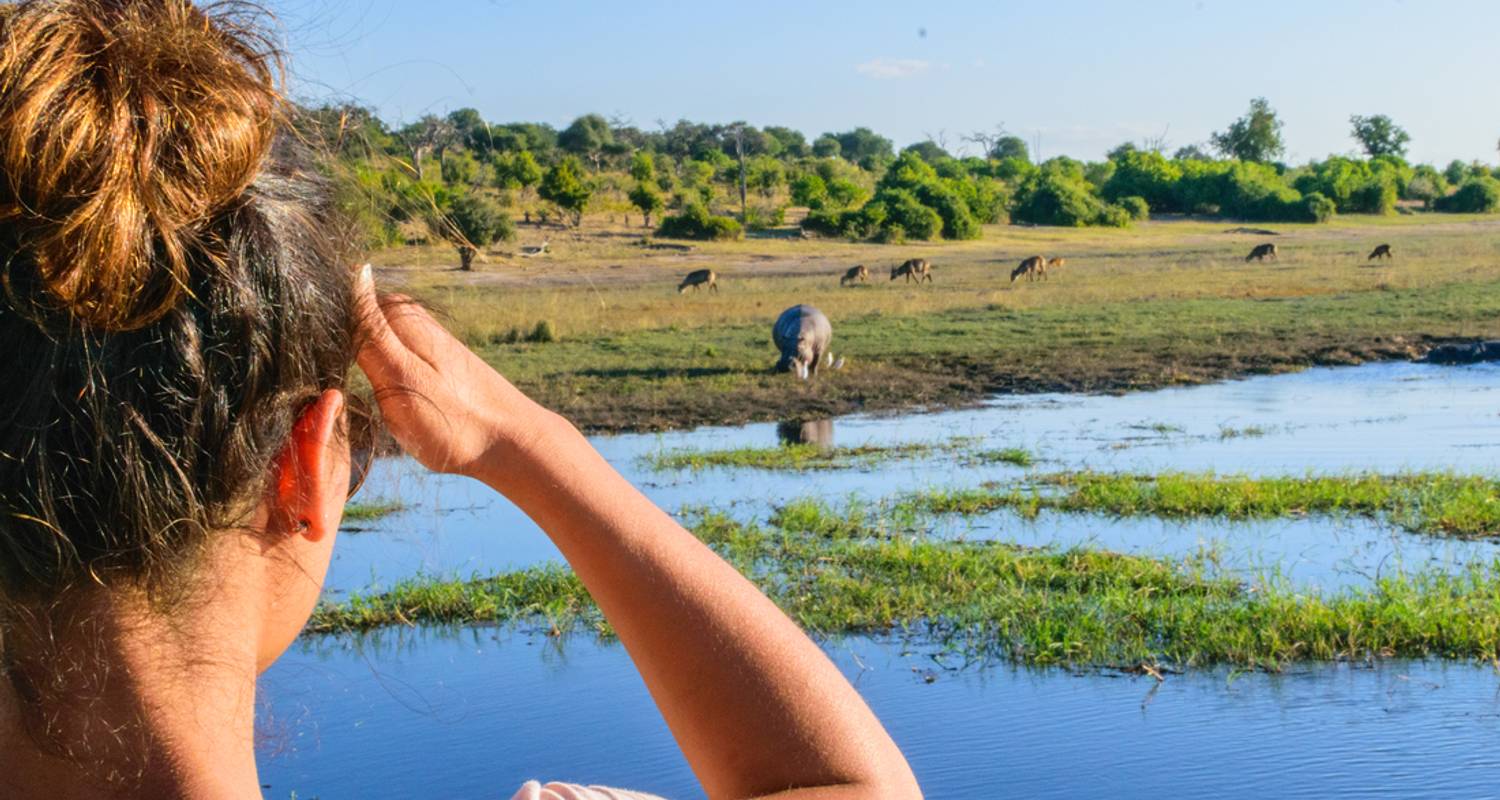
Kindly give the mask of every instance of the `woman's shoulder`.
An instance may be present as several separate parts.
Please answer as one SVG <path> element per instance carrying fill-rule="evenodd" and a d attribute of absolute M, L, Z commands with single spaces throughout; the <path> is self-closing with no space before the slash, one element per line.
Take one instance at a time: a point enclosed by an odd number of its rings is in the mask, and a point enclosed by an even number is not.
<path fill-rule="evenodd" d="M 521 787 L 511 800 L 663 800 L 656 795 L 598 786 L 583 786 L 555 782 L 543 784 L 537 781 L 530 781 Z"/>

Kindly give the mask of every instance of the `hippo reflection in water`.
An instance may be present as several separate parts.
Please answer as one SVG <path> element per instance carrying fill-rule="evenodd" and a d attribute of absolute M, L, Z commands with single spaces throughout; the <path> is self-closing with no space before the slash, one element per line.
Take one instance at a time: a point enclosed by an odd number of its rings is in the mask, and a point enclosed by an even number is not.
<path fill-rule="evenodd" d="M 800 304 L 787 309 L 780 315 L 773 327 L 773 341 L 781 354 L 775 370 L 782 372 L 791 371 L 804 380 L 817 373 L 821 365 L 831 365 L 835 370 L 843 366 L 842 358 L 835 363 L 830 348 L 832 333 L 831 324 L 823 313 L 810 305 Z"/>
<path fill-rule="evenodd" d="M 810 420 L 792 419 L 780 421 L 777 425 L 777 435 L 781 443 L 785 445 L 808 444 L 816 445 L 819 450 L 830 450 L 833 446 L 833 419 L 824 419 Z"/>

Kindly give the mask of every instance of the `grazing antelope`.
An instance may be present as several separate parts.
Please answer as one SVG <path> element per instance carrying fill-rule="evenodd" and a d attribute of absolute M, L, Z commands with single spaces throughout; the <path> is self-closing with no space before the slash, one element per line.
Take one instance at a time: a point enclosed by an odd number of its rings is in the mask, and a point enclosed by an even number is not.
<path fill-rule="evenodd" d="M 1046 275 L 1047 261 L 1045 257 L 1039 255 L 1025 258 L 1011 273 L 1011 283 L 1023 276 L 1027 277 L 1028 281 L 1034 280 L 1039 276 L 1045 279 Z"/>
<path fill-rule="evenodd" d="M 915 258 L 907 261 L 899 266 L 892 268 L 890 277 L 891 281 L 904 276 L 909 283 L 914 280 L 920 284 L 924 280 L 931 282 L 930 265 L 925 259 Z"/>
<path fill-rule="evenodd" d="M 1388 259 L 1393 257 L 1390 244 L 1379 244 L 1368 257 L 1367 260 L 1374 260 L 1380 258 L 1386 258 Z"/>
<path fill-rule="evenodd" d="M 679 286 L 679 294 L 683 294 L 688 287 L 692 287 L 696 291 L 706 284 L 710 290 L 717 292 L 717 274 L 711 269 L 701 269 L 692 272 L 687 275 Z"/>
<path fill-rule="evenodd" d="M 1046 270 L 1048 271 L 1066 266 L 1066 259 L 1062 257 L 1047 259 Z"/>
<path fill-rule="evenodd" d="M 869 274 L 867 268 L 863 265 L 857 265 L 848 269 L 840 279 L 840 283 L 841 287 L 857 282 L 864 283 L 868 281 Z"/>
<path fill-rule="evenodd" d="M 1268 258 L 1272 260 L 1279 260 L 1277 246 L 1273 243 L 1266 243 L 1255 246 L 1250 253 L 1245 259 L 1247 263 L 1253 260 L 1264 261 Z"/>
<path fill-rule="evenodd" d="M 774 342 L 781 354 L 775 369 L 780 372 L 791 371 L 804 380 L 817 373 L 820 366 L 828 365 L 835 369 L 843 368 L 843 358 L 834 361 L 830 349 L 832 334 L 831 324 L 823 313 L 810 305 L 800 304 L 788 309 L 781 314 L 773 326 L 772 334 Z"/>

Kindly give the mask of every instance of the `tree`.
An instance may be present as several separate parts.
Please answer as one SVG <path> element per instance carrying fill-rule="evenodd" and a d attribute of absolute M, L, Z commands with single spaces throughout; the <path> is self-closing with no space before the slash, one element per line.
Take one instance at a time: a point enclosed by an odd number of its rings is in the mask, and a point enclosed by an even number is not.
<path fill-rule="evenodd" d="M 1173 160 L 1184 161 L 1209 161 L 1213 160 L 1211 155 L 1197 144 L 1189 144 L 1178 149 L 1173 156 Z"/>
<path fill-rule="evenodd" d="M 587 158 L 592 162 L 596 172 L 600 168 L 603 157 L 607 148 L 614 143 L 613 131 L 605 118 L 597 114 L 589 114 L 578 118 L 567 128 L 558 134 L 558 146 L 568 153 Z"/>
<path fill-rule="evenodd" d="M 1014 158 L 1030 163 L 1029 150 L 1024 140 L 1014 135 L 1008 135 L 997 138 L 988 153 L 990 158 L 1002 161 L 1010 158 Z"/>
<path fill-rule="evenodd" d="M 1282 137 L 1282 123 L 1265 98 L 1256 98 L 1251 100 L 1248 114 L 1234 121 L 1225 131 L 1212 133 L 1211 139 L 1213 146 L 1227 157 L 1249 162 L 1269 162 L 1286 151 Z"/>
<path fill-rule="evenodd" d="M 495 173 L 499 188 L 519 188 L 526 191 L 537 185 L 543 177 L 543 171 L 530 151 L 523 150 L 515 153 L 505 153 L 495 158 Z"/>
<path fill-rule="evenodd" d="M 514 229 L 510 219 L 497 209 L 490 200 L 475 194 L 464 194 L 453 199 L 444 218 L 443 235 L 457 248 L 461 261 L 460 268 L 465 271 L 471 270 L 473 261 L 479 249 L 487 246 L 500 239 L 508 239 L 514 237 Z"/>
<path fill-rule="evenodd" d="M 1371 157 L 1388 156 L 1404 157 L 1410 137 L 1406 131 L 1397 125 L 1387 115 L 1376 115 L 1368 117 L 1353 114 L 1350 118 L 1351 126 L 1351 134 Z"/>
<path fill-rule="evenodd" d="M 775 126 L 769 126 L 763 129 L 766 135 L 773 138 L 780 144 L 782 153 L 789 158 L 802 158 L 810 154 L 810 148 L 803 133 L 790 128 Z"/>
<path fill-rule="evenodd" d="M 858 163 L 868 159 L 876 159 L 887 161 L 894 157 L 894 145 L 892 141 L 875 133 L 866 127 L 859 127 L 851 131 L 835 134 L 824 134 L 838 141 L 839 150 L 837 154 L 852 162 Z"/>
<path fill-rule="evenodd" d="M 820 158 L 833 158 L 841 156 L 841 146 L 837 138 L 829 134 L 824 134 L 815 140 L 812 146 L 812 151 L 814 155 Z"/>
<path fill-rule="evenodd" d="M 654 158 L 649 152 L 636 152 L 631 160 L 630 169 L 630 174 L 633 179 L 642 183 L 654 180 L 656 171 Z"/>
<path fill-rule="evenodd" d="M 642 212 L 644 220 L 644 227 L 651 228 L 650 222 L 652 214 L 661 210 L 664 205 L 663 199 L 650 182 L 642 181 L 629 193 L 629 201 Z"/>
<path fill-rule="evenodd" d="M 462 108 L 449 113 L 446 120 L 453 132 L 456 141 L 474 153 L 479 158 L 485 157 L 491 148 L 491 140 L 489 127 L 477 110 L 470 108 Z"/>
<path fill-rule="evenodd" d="M 427 155 L 436 152 L 440 160 L 444 151 L 451 145 L 453 137 L 453 128 L 449 122 L 433 115 L 426 115 L 421 119 L 402 128 L 397 137 L 402 141 L 411 157 L 411 167 L 420 182 L 425 180 L 425 171 L 424 162 Z"/>
<path fill-rule="evenodd" d="M 539 196 L 571 215 L 575 227 L 581 224 L 581 219 L 588 202 L 592 195 L 593 189 L 584 178 L 582 165 L 576 157 L 570 156 L 563 159 L 547 171 L 539 186 Z"/>
<path fill-rule="evenodd" d="M 913 153 L 927 163 L 932 164 L 951 158 L 951 154 L 933 140 L 926 140 L 909 146 L 902 151 L 904 153 Z"/>

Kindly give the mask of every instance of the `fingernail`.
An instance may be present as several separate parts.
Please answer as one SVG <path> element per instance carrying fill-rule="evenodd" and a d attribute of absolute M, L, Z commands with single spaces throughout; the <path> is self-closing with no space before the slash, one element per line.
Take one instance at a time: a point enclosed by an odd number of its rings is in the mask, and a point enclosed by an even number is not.
<path fill-rule="evenodd" d="M 366 262 L 360 269 L 358 280 L 362 286 L 373 286 L 373 278 L 372 265 Z"/>

